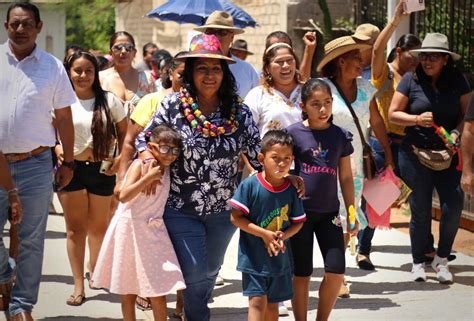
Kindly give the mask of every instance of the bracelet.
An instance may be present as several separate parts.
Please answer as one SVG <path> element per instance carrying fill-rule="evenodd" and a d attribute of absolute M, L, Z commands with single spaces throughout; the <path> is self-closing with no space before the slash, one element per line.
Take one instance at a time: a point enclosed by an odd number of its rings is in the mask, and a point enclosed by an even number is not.
<path fill-rule="evenodd" d="M 152 157 L 147 157 L 149 158 L 146 158 L 143 160 L 142 161 L 143 164 L 146 164 L 156 159 Z"/>
<path fill-rule="evenodd" d="M 415 126 L 418 126 L 419 115 L 416 115 L 415 122 Z"/>
<path fill-rule="evenodd" d="M 9 190 L 7 190 L 7 194 L 9 195 L 12 194 L 16 194 L 18 193 L 18 189 L 16 188 L 17 187 L 13 188 Z"/>
<path fill-rule="evenodd" d="M 389 25 L 394 26 L 392 27 L 397 28 L 398 25 L 397 25 L 392 22 L 390 22 Z"/>

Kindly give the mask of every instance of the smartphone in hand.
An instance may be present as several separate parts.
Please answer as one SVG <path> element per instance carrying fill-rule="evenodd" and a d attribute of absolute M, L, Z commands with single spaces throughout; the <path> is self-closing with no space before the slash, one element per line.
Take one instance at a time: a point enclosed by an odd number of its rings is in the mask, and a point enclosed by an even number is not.
<path fill-rule="evenodd" d="M 425 10 L 425 0 L 405 0 L 404 3 L 404 10 L 406 13 L 410 13 L 418 11 L 422 11 Z"/>

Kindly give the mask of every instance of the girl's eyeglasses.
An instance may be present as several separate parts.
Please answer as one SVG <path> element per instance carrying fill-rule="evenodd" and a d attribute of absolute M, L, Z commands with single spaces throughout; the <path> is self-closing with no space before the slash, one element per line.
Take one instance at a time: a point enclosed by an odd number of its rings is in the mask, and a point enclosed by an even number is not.
<path fill-rule="evenodd" d="M 437 53 L 420 53 L 419 56 L 419 60 L 422 61 L 428 60 L 431 62 L 435 62 L 439 60 L 442 56 L 441 54 Z"/>
<path fill-rule="evenodd" d="M 178 147 L 171 147 L 164 145 L 152 144 L 153 148 L 155 148 L 162 154 L 170 154 L 170 153 L 175 156 L 178 156 L 180 153 L 180 148 Z"/>
<path fill-rule="evenodd" d="M 128 52 L 130 52 L 134 50 L 136 48 L 131 44 L 117 44 L 119 45 L 114 45 L 112 48 L 113 51 L 118 53 L 122 51 L 124 49 Z"/>

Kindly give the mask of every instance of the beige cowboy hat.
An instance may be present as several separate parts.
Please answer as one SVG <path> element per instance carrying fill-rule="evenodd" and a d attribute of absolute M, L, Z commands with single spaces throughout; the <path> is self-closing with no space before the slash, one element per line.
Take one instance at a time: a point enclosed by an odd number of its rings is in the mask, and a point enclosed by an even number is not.
<path fill-rule="evenodd" d="M 193 29 L 204 33 L 206 29 L 221 29 L 232 30 L 236 34 L 240 34 L 244 33 L 244 30 L 240 28 L 234 26 L 233 18 L 227 12 L 219 11 L 214 11 L 207 19 L 205 24 L 202 26 L 196 27 Z"/>
<path fill-rule="evenodd" d="M 371 45 L 367 41 L 371 38 L 360 34 L 356 34 L 358 35 L 345 36 L 337 38 L 331 41 L 325 45 L 324 50 L 324 57 L 318 65 L 317 70 L 319 73 L 324 66 L 334 59 L 350 51 L 355 50 L 362 50 L 371 48 Z"/>
<path fill-rule="evenodd" d="M 449 54 L 453 60 L 457 60 L 462 59 L 460 55 L 449 50 L 449 44 L 447 36 L 443 34 L 439 33 L 427 33 L 423 41 L 420 49 L 409 50 L 409 53 L 417 58 L 420 52 L 436 52 Z"/>
<path fill-rule="evenodd" d="M 367 23 L 359 25 L 356 29 L 355 33 L 353 36 L 360 40 L 364 40 L 365 36 L 366 37 L 370 38 L 366 41 L 370 44 L 373 45 L 375 42 L 380 33 L 380 29 L 376 26 L 372 24 L 368 23 Z"/>

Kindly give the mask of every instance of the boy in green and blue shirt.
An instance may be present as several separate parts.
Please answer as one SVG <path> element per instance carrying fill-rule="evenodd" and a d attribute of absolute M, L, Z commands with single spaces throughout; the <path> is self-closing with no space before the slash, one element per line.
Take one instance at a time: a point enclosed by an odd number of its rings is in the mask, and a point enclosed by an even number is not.
<path fill-rule="evenodd" d="M 293 140 L 285 131 L 270 131 L 262 138 L 262 148 L 258 158 L 264 167 L 264 171 L 243 181 L 232 198 L 229 202 L 233 207 L 232 214 L 232 222 L 241 229 L 240 235 L 237 270 L 242 271 L 243 294 L 249 297 L 249 320 L 278 320 L 278 303 L 292 298 L 292 274 L 290 258 L 286 250 L 286 244 L 288 239 L 299 231 L 306 219 L 302 202 L 298 197 L 296 189 L 286 177 L 289 171 L 293 158 Z"/>

